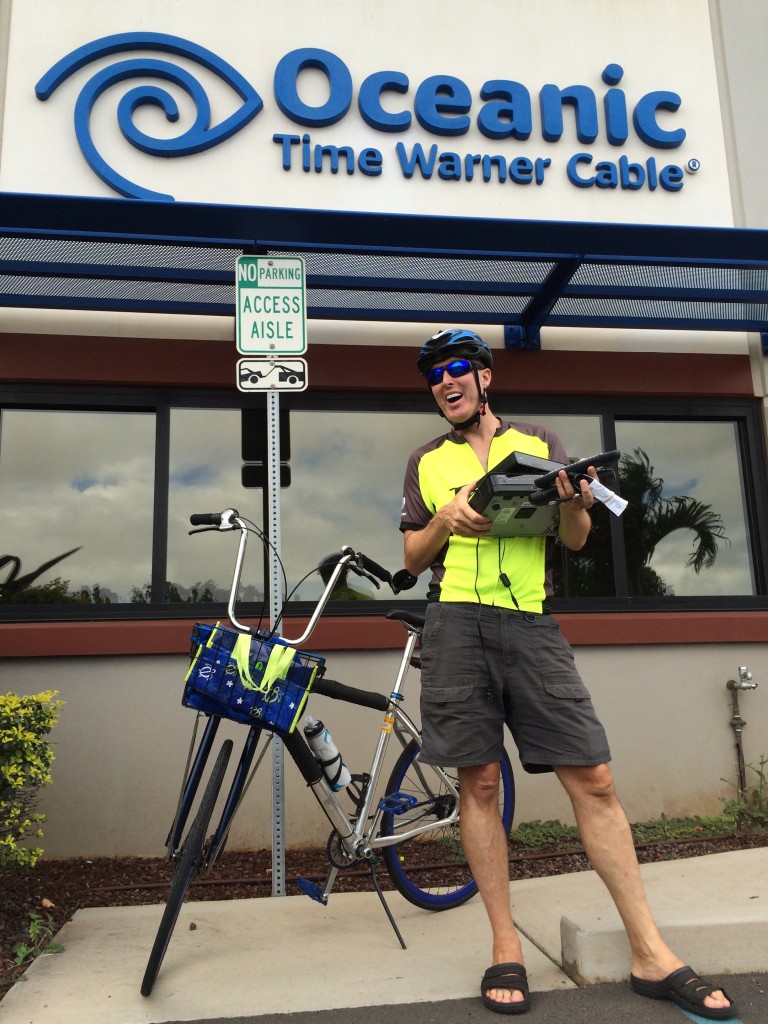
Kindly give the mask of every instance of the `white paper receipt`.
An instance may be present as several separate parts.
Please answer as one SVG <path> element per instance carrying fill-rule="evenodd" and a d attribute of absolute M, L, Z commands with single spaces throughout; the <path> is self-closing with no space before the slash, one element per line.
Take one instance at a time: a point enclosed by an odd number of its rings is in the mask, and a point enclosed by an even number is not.
<path fill-rule="evenodd" d="M 592 479 L 589 485 L 590 489 L 596 500 L 602 502 L 615 515 L 620 516 L 626 509 L 628 502 L 607 488 L 598 480 Z"/>

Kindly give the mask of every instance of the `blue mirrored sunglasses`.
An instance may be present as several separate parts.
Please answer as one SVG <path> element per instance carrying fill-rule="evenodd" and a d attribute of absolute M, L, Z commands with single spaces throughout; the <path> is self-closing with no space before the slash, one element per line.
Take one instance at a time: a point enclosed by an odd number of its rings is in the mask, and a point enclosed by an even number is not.
<path fill-rule="evenodd" d="M 472 371 L 472 364 L 469 360 L 463 359 L 456 359 L 441 367 L 435 367 L 429 370 L 426 375 L 426 380 L 430 387 L 437 385 L 443 380 L 444 372 L 447 372 L 450 377 L 455 379 L 465 375 Z"/>

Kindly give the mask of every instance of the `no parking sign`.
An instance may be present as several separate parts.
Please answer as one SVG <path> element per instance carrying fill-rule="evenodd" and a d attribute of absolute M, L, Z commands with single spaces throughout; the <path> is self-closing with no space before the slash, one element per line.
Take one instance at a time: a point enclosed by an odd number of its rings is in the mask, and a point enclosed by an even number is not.
<path fill-rule="evenodd" d="M 306 313 L 306 277 L 304 260 L 299 257 L 245 256 L 238 257 L 236 265 L 236 338 L 238 351 L 247 355 L 301 355 L 307 350 Z"/>

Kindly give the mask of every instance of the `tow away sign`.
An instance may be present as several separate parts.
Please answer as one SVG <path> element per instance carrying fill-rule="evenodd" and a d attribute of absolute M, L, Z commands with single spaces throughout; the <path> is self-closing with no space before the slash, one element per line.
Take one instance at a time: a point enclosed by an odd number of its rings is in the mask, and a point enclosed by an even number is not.
<path fill-rule="evenodd" d="M 260 391 L 261 392 L 290 390 L 295 391 L 305 390 L 308 385 L 307 364 L 304 359 L 280 358 L 252 358 L 239 360 L 237 366 L 237 386 L 239 390 L 246 392 Z"/>
<path fill-rule="evenodd" d="M 238 257 L 236 264 L 236 338 L 238 351 L 244 354 L 265 355 L 301 355 L 307 350 L 306 323 L 306 278 L 304 260 L 297 257 L 247 256 Z"/>

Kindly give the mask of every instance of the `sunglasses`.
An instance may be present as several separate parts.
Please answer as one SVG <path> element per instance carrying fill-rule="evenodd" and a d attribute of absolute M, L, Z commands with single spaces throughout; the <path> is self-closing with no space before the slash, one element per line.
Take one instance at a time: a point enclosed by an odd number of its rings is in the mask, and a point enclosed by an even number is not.
<path fill-rule="evenodd" d="M 429 386 L 433 387 L 442 381 L 445 371 L 453 379 L 461 377 L 471 372 L 473 368 L 472 364 L 469 360 L 463 359 L 456 359 L 444 366 L 431 368 L 426 375 L 426 379 Z"/>

